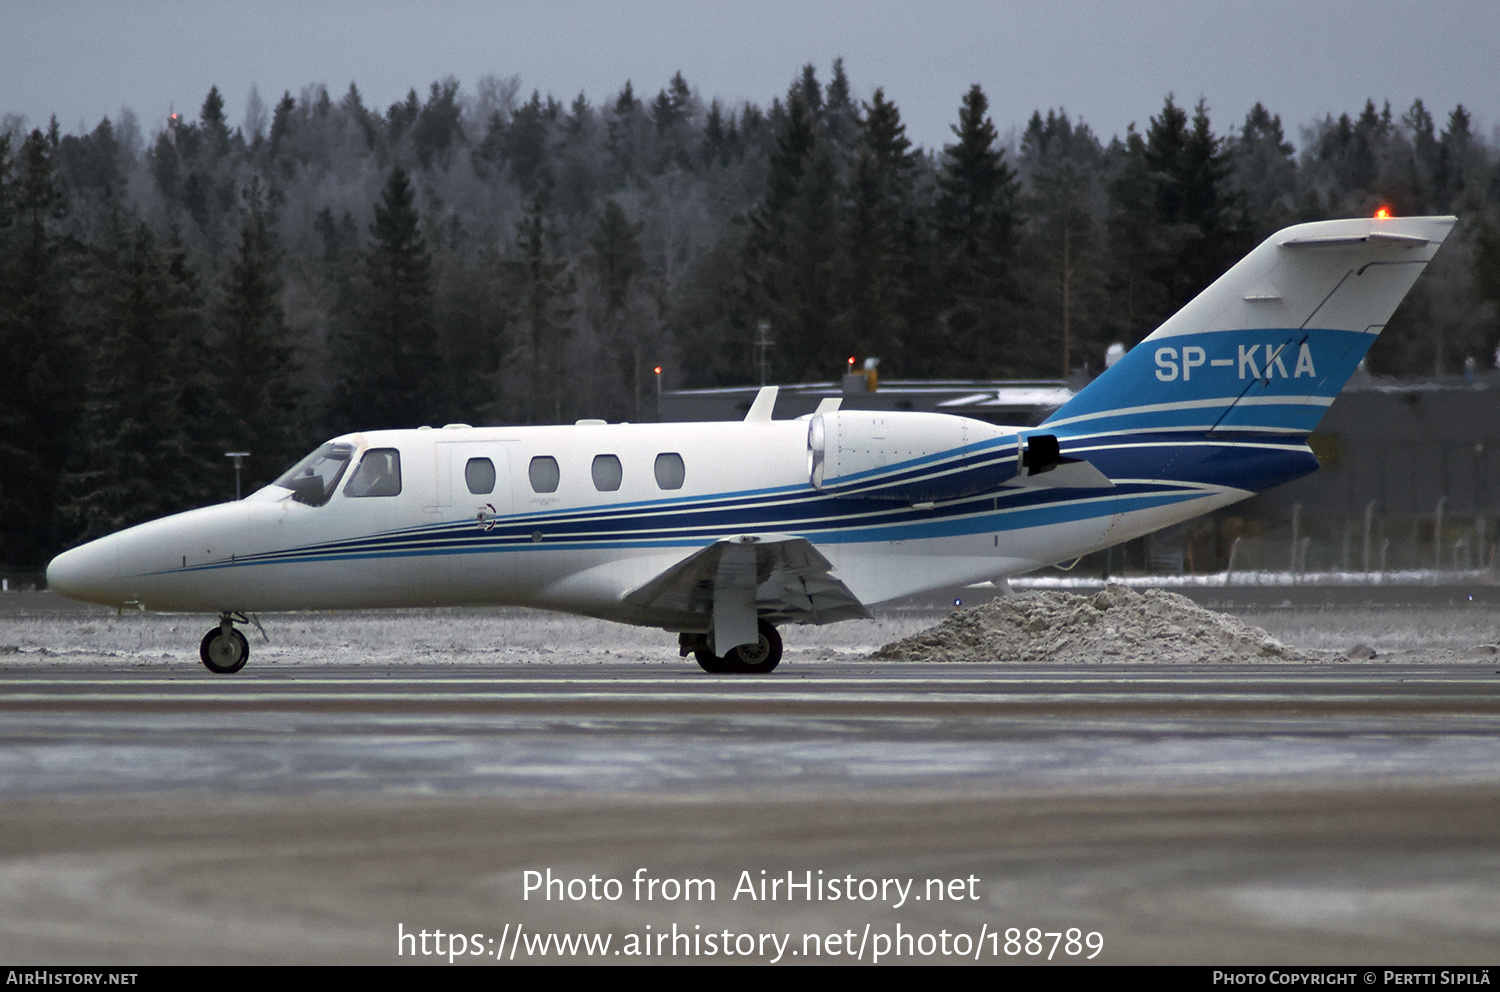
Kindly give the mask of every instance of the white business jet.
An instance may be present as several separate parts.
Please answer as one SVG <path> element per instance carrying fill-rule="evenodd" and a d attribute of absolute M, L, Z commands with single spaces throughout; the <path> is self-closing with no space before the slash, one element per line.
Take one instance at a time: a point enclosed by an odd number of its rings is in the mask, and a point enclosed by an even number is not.
<path fill-rule="evenodd" d="M 841 411 L 831 399 L 809 417 L 773 421 L 776 387 L 763 388 L 743 422 L 427 428 L 349 434 L 327 442 L 272 484 L 240 501 L 193 510 L 125 530 L 61 554 L 48 566 L 49 587 L 70 598 L 120 607 L 216 613 L 199 653 L 211 672 L 236 672 L 250 655 L 240 625 L 267 611 L 513 603 L 677 631 L 680 649 L 710 672 L 768 672 L 781 660 L 779 625 L 868 617 L 870 606 L 916 593 L 1011 576 L 1094 551 L 1206 513 L 1317 469 L 1306 439 L 1448 233 L 1454 217 L 1377 218 L 1300 224 L 1269 238 L 1037 428 L 1006 427 L 935 413 Z"/>

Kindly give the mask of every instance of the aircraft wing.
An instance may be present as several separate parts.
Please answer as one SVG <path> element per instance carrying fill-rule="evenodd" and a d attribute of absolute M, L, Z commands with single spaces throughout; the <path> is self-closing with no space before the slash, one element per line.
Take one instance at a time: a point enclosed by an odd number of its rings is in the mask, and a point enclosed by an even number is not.
<path fill-rule="evenodd" d="M 711 616 L 718 648 L 722 652 L 731 645 L 755 641 L 755 619 L 816 624 L 871 616 L 870 612 L 832 572 L 833 565 L 805 538 L 784 535 L 744 536 L 718 541 L 700 550 L 625 595 L 626 603 L 654 609 Z"/>

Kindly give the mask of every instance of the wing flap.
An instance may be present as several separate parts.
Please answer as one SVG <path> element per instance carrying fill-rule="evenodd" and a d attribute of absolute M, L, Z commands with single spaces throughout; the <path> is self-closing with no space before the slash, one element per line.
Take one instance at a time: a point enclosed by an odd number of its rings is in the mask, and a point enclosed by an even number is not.
<path fill-rule="evenodd" d="M 807 539 L 788 535 L 753 535 L 720 540 L 699 550 L 625 595 L 625 603 L 650 609 L 702 615 L 706 626 L 730 625 L 725 630 L 743 628 L 746 593 L 753 591 L 754 615 L 775 622 L 822 624 L 846 619 L 869 618 L 871 613 L 833 572 L 833 566 Z"/>

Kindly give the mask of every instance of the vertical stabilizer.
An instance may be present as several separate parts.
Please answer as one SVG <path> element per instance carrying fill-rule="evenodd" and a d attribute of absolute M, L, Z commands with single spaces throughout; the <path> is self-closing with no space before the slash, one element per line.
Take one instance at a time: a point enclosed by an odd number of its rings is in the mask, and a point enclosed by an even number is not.
<path fill-rule="evenodd" d="M 1310 434 L 1456 222 L 1451 216 L 1326 221 L 1295 226 L 1274 234 L 1185 306 L 1045 422 L 1062 437 L 1147 430 L 1195 434 Z"/>

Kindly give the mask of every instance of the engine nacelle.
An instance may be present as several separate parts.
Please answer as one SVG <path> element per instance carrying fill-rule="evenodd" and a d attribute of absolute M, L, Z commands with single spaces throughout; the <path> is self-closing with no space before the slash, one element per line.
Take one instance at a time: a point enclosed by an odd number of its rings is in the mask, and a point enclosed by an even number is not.
<path fill-rule="evenodd" d="M 1017 474 L 1016 430 L 945 414 L 908 412 L 837 411 L 813 415 L 808 426 L 808 473 L 813 488 L 832 494 L 915 503 L 932 502 L 961 498 L 997 488 Z"/>

